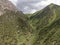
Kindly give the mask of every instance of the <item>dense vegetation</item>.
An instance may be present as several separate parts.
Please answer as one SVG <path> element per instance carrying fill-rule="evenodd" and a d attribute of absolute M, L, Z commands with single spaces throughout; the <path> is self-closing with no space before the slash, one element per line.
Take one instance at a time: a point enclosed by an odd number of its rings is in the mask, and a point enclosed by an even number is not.
<path fill-rule="evenodd" d="M 23 14 L 22 12 L 16 11 L 4 10 L 7 12 L 5 13 L 4 14 L 0 16 L 0 45 L 60 45 L 60 6 L 53 4 L 51 4 L 49 5 L 43 9 L 34 13 L 35 14 Z"/>
<path fill-rule="evenodd" d="M 5 12 L 1 17 L 0 15 L 0 45 L 18 45 L 16 44 L 20 45 L 22 43 L 22 45 L 25 41 L 26 43 L 26 39 L 28 35 L 29 37 L 32 33 L 30 32 L 32 31 L 31 28 L 27 22 L 27 21 L 23 15 L 24 15 L 24 14 L 17 11 L 18 12 L 14 12 L 12 11 L 6 10 L 6 14 Z M 30 35 L 30 33 L 31 33 L 31 34 Z M 28 40 L 28 39 L 27 38 L 27 40 Z M 20 44 L 19 43 L 20 41 Z"/>
<path fill-rule="evenodd" d="M 60 30 L 60 12 L 59 14 L 60 10 L 60 6 L 53 4 L 51 4 L 49 5 L 43 9 L 39 11 L 36 12 L 29 17 L 29 21 L 28 19 L 30 25 L 33 29 L 35 33 L 36 37 L 35 39 L 36 39 L 34 43 L 32 44 L 35 45 L 60 45 L 59 41 L 60 43 L 60 34 L 59 36 Z"/>

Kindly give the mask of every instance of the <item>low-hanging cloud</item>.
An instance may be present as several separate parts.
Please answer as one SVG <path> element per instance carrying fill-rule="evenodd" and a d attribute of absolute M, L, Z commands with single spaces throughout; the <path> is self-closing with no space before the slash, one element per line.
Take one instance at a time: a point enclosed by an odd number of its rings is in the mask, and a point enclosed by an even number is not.
<path fill-rule="evenodd" d="M 33 13 L 36 12 L 37 10 L 40 10 L 47 6 L 48 5 L 51 3 L 57 4 L 60 5 L 60 0 L 13 0 L 13 1 L 11 0 L 17 6 L 17 8 L 25 13 Z M 15 2 L 14 2 L 15 1 Z"/>

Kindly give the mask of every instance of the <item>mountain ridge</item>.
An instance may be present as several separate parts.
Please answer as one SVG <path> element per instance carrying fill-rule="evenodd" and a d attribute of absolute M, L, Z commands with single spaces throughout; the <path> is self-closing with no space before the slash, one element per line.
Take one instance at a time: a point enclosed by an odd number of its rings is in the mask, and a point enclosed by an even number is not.
<path fill-rule="evenodd" d="M 39 11 L 33 14 L 30 18 L 30 23 L 35 30 L 36 28 L 35 32 L 36 30 L 37 35 L 35 43 L 33 45 L 55 45 L 56 43 L 56 45 L 60 44 L 59 42 L 59 38 L 60 39 L 58 35 L 59 35 L 58 31 L 59 33 L 60 31 L 59 32 L 60 28 L 60 20 L 59 22 L 60 18 L 60 12 L 59 14 L 60 10 L 60 6 L 53 4 L 51 4 L 49 5 L 43 9 L 42 8 L 41 12 Z M 53 42 L 56 41 L 55 43 Z M 54 38 L 54 36 L 55 36 L 55 37 Z M 57 37 L 58 36 L 58 39 Z M 52 41 L 51 42 L 51 40 L 52 40 Z M 53 43 L 54 43 L 55 44 L 53 44 Z"/>
<path fill-rule="evenodd" d="M 50 8 L 50 5 L 47 6 L 48 6 L 41 10 L 41 11 L 38 11 L 38 13 L 37 14 L 34 14 L 30 17 L 30 19 L 35 18 L 33 19 L 33 22 L 35 19 L 39 19 L 40 18 L 40 19 L 47 15 L 46 14 L 47 14 L 48 17 L 45 18 L 50 18 L 50 17 L 52 15 L 52 16 L 55 16 L 54 18 L 56 18 L 56 14 L 55 11 L 58 10 L 55 7 L 57 7 L 55 4 L 53 4 L 54 6 L 52 8 Z M 60 6 L 58 6 L 58 9 L 60 8 Z M 47 13 L 45 14 L 45 13 Z M 59 16 L 59 15 L 58 15 Z M 53 17 L 52 17 L 53 18 Z"/>
<path fill-rule="evenodd" d="M 54 4 L 51 4 L 47 6 L 43 9 L 39 11 L 34 13 L 35 14 L 23 14 L 23 12 L 13 10 L 15 11 L 12 10 L 8 10 L 11 8 L 8 9 L 5 9 L 5 13 L 3 13 L 0 17 L 0 45 L 60 45 L 60 6 L 58 6 Z M 0 0 L 1 1 L 3 1 L 5 2 L 6 0 L 4 1 L 4 0 Z"/>
<path fill-rule="evenodd" d="M 7 0 L 0 0 L 0 15 L 6 12 L 4 11 L 6 10 L 17 11 L 17 8 L 16 7 L 11 1 Z"/>

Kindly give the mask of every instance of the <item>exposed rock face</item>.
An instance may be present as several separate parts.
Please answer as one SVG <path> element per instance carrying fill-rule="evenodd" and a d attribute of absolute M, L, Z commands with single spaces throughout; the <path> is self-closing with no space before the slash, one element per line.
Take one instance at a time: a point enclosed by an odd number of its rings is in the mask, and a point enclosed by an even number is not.
<path fill-rule="evenodd" d="M 8 0 L 0 0 L 0 15 L 4 13 L 5 11 L 5 9 L 14 11 L 17 10 L 15 6 Z"/>

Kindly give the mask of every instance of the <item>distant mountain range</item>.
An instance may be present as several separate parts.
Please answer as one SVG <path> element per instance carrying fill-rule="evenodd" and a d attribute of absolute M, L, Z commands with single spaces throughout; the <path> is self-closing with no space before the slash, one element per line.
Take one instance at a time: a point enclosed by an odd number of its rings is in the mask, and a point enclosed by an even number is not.
<path fill-rule="evenodd" d="M 43 9 L 32 14 L 23 14 L 23 12 L 22 11 L 18 11 L 16 8 L 10 1 L 6 0 L 0 0 L 0 45 L 60 45 L 60 6 L 53 4 L 48 5 L 48 6 Z"/>

